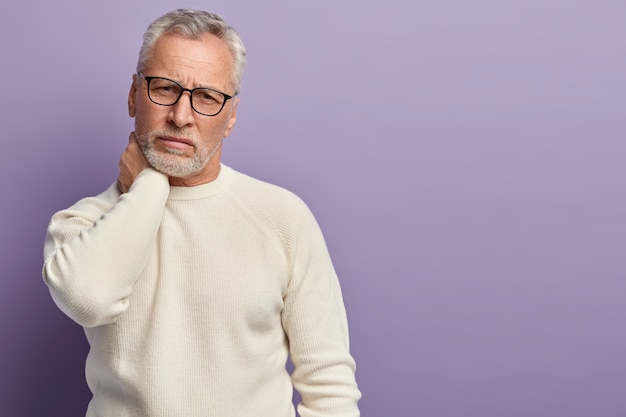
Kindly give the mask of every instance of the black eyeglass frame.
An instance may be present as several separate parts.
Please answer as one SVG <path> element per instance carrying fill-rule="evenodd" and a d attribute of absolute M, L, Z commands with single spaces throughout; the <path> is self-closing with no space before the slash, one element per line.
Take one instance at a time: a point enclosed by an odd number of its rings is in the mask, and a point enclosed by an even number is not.
<path fill-rule="evenodd" d="M 179 82 L 165 77 L 147 76 L 140 72 L 137 74 L 147 81 L 147 94 L 150 101 L 157 105 L 166 106 L 172 106 L 177 104 L 185 91 L 189 92 L 190 105 L 195 112 L 202 115 L 210 117 L 216 116 L 222 111 L 226 104 L 226 102 L 234 97 L 234 95 L 229 95 L 216 89 L 205 87 L 201 87 L 190 89 L 183 87 Z M 159 103 L 153 100 L 150 94 L 150 82 L 155 79 L 159 79 L 166 80 L 175 84 L 181 89 L 178 96 L 174 102 L 170 104 L 165 104 Z M 193 104 L 193 93 L 198 90 L 209 90 L 221 94 L 224 98 L 222 105 L 218 111 L 212 114 L 209 114 L 198 111 Z"/>

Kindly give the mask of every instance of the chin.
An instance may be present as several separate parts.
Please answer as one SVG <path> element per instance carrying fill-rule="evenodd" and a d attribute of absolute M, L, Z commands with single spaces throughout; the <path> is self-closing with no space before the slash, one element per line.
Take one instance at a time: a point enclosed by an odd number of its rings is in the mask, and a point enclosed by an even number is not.
<path fill-rule="evenodd" d="M 156 170 L 170 177 L 185 178 L 192 176 L 200 172 L 206 164 L 203 164 L 195 158 L 184 158 L 169 154 L 166 155 L 150 152 L 146 157 L 151 166 Z"/>

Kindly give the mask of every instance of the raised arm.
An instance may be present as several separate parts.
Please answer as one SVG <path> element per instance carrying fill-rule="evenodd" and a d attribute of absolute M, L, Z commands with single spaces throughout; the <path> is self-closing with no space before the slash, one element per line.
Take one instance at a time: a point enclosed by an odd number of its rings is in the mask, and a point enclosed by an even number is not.
<path fill-rule="evenodd" d="M 129 143 L 120 160 L 120 173 L 117 183 L 98 196 L 83 199 L 73 206 L 54 215 L 49 224 L 44 249 L 43 277 L 51 292 L 53 298 L 60 309 L 76 322 L 86 327 L 92 327 L 112 322 L 126 310 L 133 285 L 146 264 L 158 231 L 169 191 L 169 182 L 166 176 L 150 168 L 137 145 L 132 133 Z"/>

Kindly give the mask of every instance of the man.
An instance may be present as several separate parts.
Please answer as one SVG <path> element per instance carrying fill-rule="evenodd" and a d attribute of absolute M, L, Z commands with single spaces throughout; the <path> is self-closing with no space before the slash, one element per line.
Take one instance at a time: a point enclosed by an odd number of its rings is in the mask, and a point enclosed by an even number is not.
<path fill-rule="evenodd" d="M 354 377 L 355 364 L 349 353 L 347 323 L 340 288 L 319 227 L 305 204 L 288 191 L 246 176 L 220 163 L 222 141 L 235 127 L 239 91 L 246 51 L 237 33 L 213 13 L 179 9 L 156 20 L 147 30 L 128 98 L 129 115 L 135 118 L 135 129 L 121 158 L 118 182 L 96 197 L 86 198 L 52 217 L 46 238 L 43 276 L 58 307 L 84 328 L 91 348 L 86 363 L 86 379 L 93 395 L 86 414 L 90 417 L 137 416 L 291 417 L 296 414 L 291 402 L 294 386 L 303 398 L 297 409 L 301 416 L 358 417 L 357 402 L 360 396 Z M 289 355 L 295 367 L 290 377 L 285 367 Z"/>

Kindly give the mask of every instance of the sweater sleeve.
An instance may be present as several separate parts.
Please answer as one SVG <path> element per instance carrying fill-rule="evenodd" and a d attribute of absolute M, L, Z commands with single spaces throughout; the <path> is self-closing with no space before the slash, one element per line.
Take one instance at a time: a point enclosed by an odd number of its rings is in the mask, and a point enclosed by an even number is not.
<path fill-rule="evenodd" d="M 302 397 L 302 402 L 298 406 L 298 412 L 303 417 L 356 417 L 360 415 L 357 403 L 361 396 L 355 380 L 355 363 L 349 352 L 349 340 L 347 318 L 339 283 L 320 229 L 312 214 L 307 209 L 304 221 L 294 241 L 295 245 L 293 271 L 288 287 L 283 314 L 283 324 L 289 339 L 291 359 L 294 365 L 292 379 L 295 387 Z"/>
<path fill-rule="evenodd" d="M 60 211 L 53 216 L 48 227 L 44 248 L 43 278 L 50 290 L 53 299 L 59 308 L 72 319 L 84 327 L 93 327 L 113 322 L 127 309 L 133 285 L 146 264 L 154 243 L 161 221 L 169 191 L 169 184 L 166 176 L 148 167 L 139 174 L 128 192 L 120 196 L 115 184 L 99 196 L 83 199 L 68 209 Z"/>

